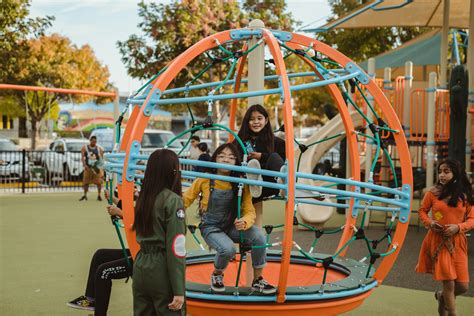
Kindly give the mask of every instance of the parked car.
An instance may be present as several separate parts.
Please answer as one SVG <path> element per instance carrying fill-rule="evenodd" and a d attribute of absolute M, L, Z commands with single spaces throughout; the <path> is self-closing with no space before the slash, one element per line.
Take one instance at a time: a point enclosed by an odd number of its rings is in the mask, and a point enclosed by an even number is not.
<path fill-rule="evenodd" d="M 78 180 L 82 177 L 83 167 L 81 160 L 81 150 L 83 146 L 88 144 L 89 140 L 83 139 L 62 138 L 56 140 L 50 144 L 47 150 L 43 153 L 42 164 L 45 170 L 45 181 L 50 184 L 55 178 L 61 180 Z"/>
<path fill-rule="evenodd" d="M 12 179 L 18 179 L 22 177 L 23 173 L 23 153 L 19 149 L 12 141 L 8 139 L 0 138 L 0 177 L 6 177 Z M 29 180 L 29 160 L 27 155 L 25 155 L 24 160 L 25 163 L 24 168 L 25 176 L 25 180 Z"/>
<path fill-rule="evenodd" d="M 213 143 L 212 139 L 205 139 L 201 138 L 200 141 L 200 143 L 206 143 L 211 154 L 211 156 L 215 149 Z M 183 153 L 186 153 L 186 155 L 189 155 L 190 147 L 191 149 L 191 145 L 189 142 L 183 151 Z M 183 146 L 187 144 L 188 138 L 184 139 L 180 139 L 180 141 Z M 220 145 L 221 145 L 227 142 L 226 141 L 220 140 Z"/>
<path fill-rule="evenodd" d="M 175 135 L 172 131 L 161 130 L 147 129 L 144 132 L 141 143 L 141 151 L 144 153 L 150 153 L 158 149 L 164 148 L 165 146 Z M 113 129 L 107 128 L 105 129 L 95 129 L 91 134 L 91 136 L 96 136 L 98 144 L 103 147 L 106 152 L 112 151 L 114 144 Z M 178 153 L 181 151 L 182 147 L 181 143 L 177 140 L 171 144 L 168 148 Z"/>
<path fill-rule="evenodd" d="M 146 153 L 150 153 L 158 149 L 164 148 L 168 143 L 170 141 L 176 136 L 173 132 L 164 130 L 160 130 L 146 129 L 143 135 L 141 143 L 141 148 L 142 152 Z M 182 150 L 182 146 L 178 139 L 168 146 L 168 149 L 175 151 L 177 154 Z"/>

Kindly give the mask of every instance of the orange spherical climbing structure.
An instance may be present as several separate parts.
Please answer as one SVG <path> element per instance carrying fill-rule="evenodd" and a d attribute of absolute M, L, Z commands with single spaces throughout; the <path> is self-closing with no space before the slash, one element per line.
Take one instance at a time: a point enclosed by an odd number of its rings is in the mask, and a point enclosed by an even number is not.
<path fill-rule="evenodd" d="M 121 179 L 119 190 L 124 212 L 124 225 L 128 243 L 133 257 L 139 250 L 132 227 L 134 216 L 133 187 L 137 160 L 142 159 L 139 153 L 140 142 L 153 110 L 158 104 L 172 104 L 188 102 L 200 102 L 206 105 L 215 100 L 230 100 L 230 111 L 229 130 L 235 130 L 238 100 L 253 95 L 279 94 L 285 129 L 286 150 L 287 154 L 285 216 L 280 250 L 268 252 L 268 265 L 265 271 L 266 278 L 279 288 L 275 296 L 254 295 L 245 285 L 245 278 L 240 279 L 239 293 L 231 288 L 223 294 L 215 294 L 209 291 L 209 276 L 212 269 L 213 254 L 202 252 L 188 254 L 187 264 L 187 310 L 190 315 L 301 315 L 330 315 L 346 312 L 359 306 L 385 278 L 397 258 L 407 232 L 411 197 L 412 177 L 410 155 L 402 127 L 388 100 L 372 79 L 351 60 L 336 50 L 312 38 L 294 33 L 264 29 L 240 29 L 224 31 L 203 39 L 175 58 L 159 75 L 146 85 L 141 94 L 130 98 L 130 103 L 135 105 L 128 120 L 119 151 L 123 156 L 123 167 L 116 169 Z M 351 179 L 333 180 L 349 187 L 342 193 L 328 187 L 318 187 L 319 192 L 330 194 L 344 194 L 347 198 L 347 217 L 337 251 L 335 255 L 316 258 L 305 252 L 294 252 L 299 246 L 293 241 L 293 227 L 295 203 L 299 203 L 294 191 L 300 188 L 309 189 L 295 179 L 305 177 L 313 179 L 313 175 L 297 175 L 294 143 L 292 93 L 302 89 L 323 88 L 328 90 L 338 108 L 344 126 L 348 149 L 350 154 Z M 361 135 L 354 128 L 348 107 L 349 102 L 345 86 L 348 81 L 354 82 L 370 95 L 382 120 L 367 119 L 368 130 L 372 131 L 373 143 L 377 145 L 376 155 L 381 142 L 378 132 L 391 132 L 393 145 L 397 150 L 402 183 L 393 189 L 360 180 L 360 160 L 357 137 Z M 169 85 L 194 59 L 215 48 L 228 53 L 235 69 L 232 93 L 218 95 L 216 89 L 210 95 L 188 97 L 186 93 L 191 87 L 169 89 Z M 389 235 L 390 242 L 385 253 L 370 251 L 371 265 L 345 257 L 348 246 L 353 240 L 366 240 L 362 227 L 357 228 L 357 216 L 370 209 L 389 210 L 373 203 L 394 204 L 392 210 L 396 215 L 397 221 Z M 258 44 L 266 47 L 273 60 L 278 88 L 255 92 L 239 90 L 245 83 L 242 78 L 246 63 L 247 51 L 252 49 L 248 43 L 249 39 L 258 39 Z M 314 78 L 313 82 L 291 85 L 291 77 L 287 72 L 283 51 L 287 50 L 299 58 L 307 65 Z M 226 273 L 226 283 L 231 284 L 238 272 L 237 263 L 231 263 Z M 185 92 L 186 98 L 168 98 L 174 91 Z M 368 189 L 384 191 L 387 195 L 373 196 L 368 194 Z M 230 46 L 234 47 L 242 42 L 238 52 L 232 52 Z M 220 88 L 228 82 L 214 84 Z M 377 259 L 381 259 L 376 269 L 374 264 Z M 325 68 L 322 63 L 330 63 Z"/>

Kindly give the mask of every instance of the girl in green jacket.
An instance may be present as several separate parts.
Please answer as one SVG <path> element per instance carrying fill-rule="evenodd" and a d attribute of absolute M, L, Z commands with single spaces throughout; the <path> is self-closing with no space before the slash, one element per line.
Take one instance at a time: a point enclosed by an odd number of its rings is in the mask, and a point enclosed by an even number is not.
<path fill-rule="evenodd" d="M 178 157 L 173 151 L 162 149 L 154 152 L 150 155 L 147 165 L 142 186 L 135 209 L 135 221 L 133 227 L 136 231 L 136 237 L 140 247 L 134 265 L 133 289 L 134 309 L 134 315 L 138 316 L 167 315 L 186 315 L 184 300 L 185 288 L 185 244 L 186 224 L 182 198 L 181 182 Z"/>

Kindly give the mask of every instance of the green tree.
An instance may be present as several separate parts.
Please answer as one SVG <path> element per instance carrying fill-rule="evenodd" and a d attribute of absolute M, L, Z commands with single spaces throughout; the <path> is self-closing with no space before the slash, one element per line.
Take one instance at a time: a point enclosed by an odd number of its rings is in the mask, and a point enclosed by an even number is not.
<path fill-rule="evenodd" d="M 162 4 L 148 3 L 143 1 L 139 3 L 139 15 L 142 19 L 139 25 L 143 32 L 142 36 L 132 35 L 125 42 L 118 42 L 118 46 L 122 55 L 122 60 L 125 64 L 130 75 L 135 78 L 146 79 L 150 78 L 166 66 L 169 62 L 198 41 L 213 34 L 227 29 L 238 28 L 247 23 L 240 11 L 238 1 L 205 0 L 205 1 L 191 0 L 175 1 L 168 4 Z M 215 51 L 205 56 L 200 56 L 189 64 L 184 71 L 180 72 L 172 83 L 170 87 L 182 87 L 191 82 L 198 83 L 223 80 L 229 71 L 230 64 L 226 62 L 216 62 L 224 56 L 220 52 Z M 213 102 L 214 121 L 219 122 L 226 107 L 226 102 L 222 108 L 220 102 Z M 189 106 L 197 116 L 204 116 L 208 106 L 193 104 Z M 174 113 L 182 113 L 186 111 L 186 105 L 182 104 L 162 107 Z M 213 133 L 214 143 L 218 145 L 218 133 Z M 212 64 L 209 70 L 204 73 L 199 72 Z M 202 92 L 190 92 L 190 97 L 195 95 Z"/>
<path fill-rule="evenodd" d="M 37 37 L 43 34 L 46 29 L 50 26 L 54 18 L 50 16 L 33 18 L 28 17 L 29 13 L 30 0 L 2 0 L 0 7 L 0 61 L 0 82 L 10 82 L 13 78 L 21 69 L 18 64 L 18 59 L 22 56 L 27 56 L 28 52 L 27 44 L 25 40 L 32 37 Z"/>
<path fill-rule="evenodd" d="M 208 0 L 204 1 L 182 0 L 184 1 L 174 1 L 168 4 L 159 4 L 142 1 L 138 4 L 138 13 L 142 20 L 139 25 L 144 35 L 132 35 L 125 41 L 117 43 L 122 56 L 122 60 L 126 66 L 129 74 L 134 78 L 147 79 L 153 76 L 166 66 L 171 60 L 198 41 L 214 33 L 231 28 L 240 27 L 243 21 L 243 17 L 240 13 L 238 3 L 233 1 Z M 186 78 L 177 78 L 181 81 L 189 80 L 189 72 Z M 197 66 L 188 70 L 197 70 Z"/>
<path fill-rule="evenodd" d="M 287 7 L 285 0 L 245 0 L 242 5 L 242 10 L 246 20 L 250 21 L 255 19 L 259 19 L 263 21 L 266 28 L 287 31 L 293 31 L 295 27 L 301 24 L 299 21 L 295 20 L 292 14 L 286 11 Z"/>
<path fill-rule="evenodd" d="M 139 15 L 142 19 L 139 25 L 144 35 L 132 35 L 125 41 L 117 43 L 122 56 L 122 60 L 133 78 L 147 79 L 158 73 L 162 69 L 173 59 L 200 40 L 217 32 L 235 28 L 246 27 L 251 19 L 261 19 L 268 28 L 292 30 L 297 23 L 293 18 L 291 14 L 286 12 L 286 1 L 260 1 L 248 0 L 243 2 L 242 9 L 237 1 L 206 0 L 202 1 L 186 0 L 182 1 L 174 1 L 168 4 L 161 4 L 147 3 L 143 1 L 139 3 Z M 230 62 L 216 62 L 226 55 L 216 49 L 190 63 L 185 70 L 178 75 L 171 85 L 181 87 L 192 81 L 197 83 L 223 80 L 229 71 Z M 221 117 L 225 116 L 229 107 L 229 101 L 214 102 L 214 121 L 219 122 Z M 206 114 L 207 104 L 190 105 L 196 115 L 202 116 Z M 186 109 L 186 105 L 172 105 L 165 108 L 175 113 L 183 113 Z M 197 75 L 211 63 L 212 67 L 196 79 Z M 242 48 L 235 45 L 229 49 L 235 52 Z M 223 87 L 224 92 L 230 92 L 231 87 Z M 191 92 L 190 96 L 197 95 L 197 92 Z"/>
<path fill-rule="evenodd" d="M 77 48 L 68 38 L 56 34 L 49 36 L 42 36 L 37 39 L 31 39 L 27 41 L 29 56 L 18 60 L 19 65 L 22 70 L 14 79 L 15 83 L 24 85 L 53 87 L 71 89 L 103 91 L 110 91 L 112 86 L 109 82 L 109 73 L 108 68 L 99 62 L 90 46 L 86 45 Z M 44 117 L 53 118 L 57 110 L 57 102 L 61 99 L 72 99 L 76 102 L 84 102 L 95 97 L 80 95 L 69 95 L 54 93 L 31 92 L 19 94 L 27 108 L 27 117 L 31 124 L 32 149 L 36 147 L 37 125 Z M 107 99 L 101 98 L 98 102 L 105 102 Z"/>

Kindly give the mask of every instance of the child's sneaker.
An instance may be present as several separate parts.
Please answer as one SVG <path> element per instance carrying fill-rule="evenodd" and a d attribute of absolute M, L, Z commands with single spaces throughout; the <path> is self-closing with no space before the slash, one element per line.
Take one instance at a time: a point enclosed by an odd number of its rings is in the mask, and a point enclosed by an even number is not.
<path fill-rule="evenodd" d="M 260 277 L 252 282 L 252 290 L 263 294 L 272 294 L 276 293 L 277 289 L 273 286 L 268 283 L 261 275 Z"/>
<path fill-rule="evenodd" d="M 212 291 L 217 292 L 223 292 L 225 291 L 225 287 L 223 283 L 223 279 L 224 275 L 222 274 L 213 274 L 215 273 L 211 274 L 211 287 Z"/>
<path fill-rule="evenodd" d="M 257 198 L 261 196 L 262 192 L 262 187 L 258 185 L 249 185 L 249 189 L 252 197 Z M 247 167 L 257 169 L 261 169 L 260 162 L 256 159 L 251 159 L 248 163 Z M 262 175 L 258 174 L 248 173 L 246 175 L 248 180 L 256 180 L 261 181 L 263 180 Z"/>
<path fill-rule="evenodd" d="M 297 190 L 299 189 L 295 190 L 295 198 L 302 199 L 308 199 L 310 198 L 315 199 L 319 201 L 323 201 L 326 199 L 325 195 L 315 191 L 301 190 Z"/>
<path fill-rule="evenodd" d="M 81 296 L 67 303 L 67 306 L 74 308 L 83 310 L 94 311 L 95 309 L 95 302 L 91 300 L 85 296 Z"/>

